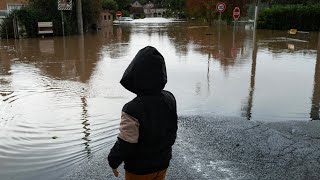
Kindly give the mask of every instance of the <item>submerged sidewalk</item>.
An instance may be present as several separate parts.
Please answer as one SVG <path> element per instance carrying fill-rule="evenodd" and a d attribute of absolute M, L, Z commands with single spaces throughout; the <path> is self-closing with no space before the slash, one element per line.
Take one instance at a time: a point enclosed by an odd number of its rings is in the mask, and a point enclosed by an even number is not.
<path fill-rule="evenodd" d="M 320 121 L 296 122 L 279 122 L 265 123 L 249 121 L 241 118 L 206 116 L 190 116 L 179 118 L 179 124 L 178 137 L 176 143 L 173 148 L 173 156 L 166 180 L 203 179 L 205 180 L 236 179 L 320 179 Z M 118 178 L 114 177 L 107 163 L 107 156 L 109 149 L 104 152 L 100 152 L 94 155 L 93 158 L 83 163 L 77 168 L 65 175 L 62 179 L 75 180 L 87 180 L 92 179 L 96 180 L 123 179 L 123 169 L 120 170 L 122 177 Z"/>

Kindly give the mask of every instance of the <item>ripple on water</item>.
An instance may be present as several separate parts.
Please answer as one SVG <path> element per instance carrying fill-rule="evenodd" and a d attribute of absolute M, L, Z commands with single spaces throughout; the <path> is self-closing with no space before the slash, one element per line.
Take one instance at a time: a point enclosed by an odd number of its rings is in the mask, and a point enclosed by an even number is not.
<path fill-rule="evenodd" d="M 94 112 L 91 106 L 90 99 L 86 92 L 87 86 L 81 83 L 75 82 L 55 81 L 43 76 L 39 76 L 39 73 L 30 71 L 28 78 L 22 82 L 23 77 L 26 76 L 23 72 L 15 70 L 16 80 L 6 90 L 1 90 L 2 103 L 0 105 L 1 114 L 5 115 L 0 120 L 0 177 L 10 178 L 13 174 L 17 177 L 22 176 L 29 177 L 40 172 L 44 174 L 51 172 L 58 172 L 63 169 L 90 157 L 96 152 L 109 146 L 114 142 L 118 127 L 119 122 L 119 118 L 112 118 L 104 112 Z M 107 99 L 100 97 L 105 101 Z"/>
<path fill-rule="evenodd" d="M 65 125 L 52 126 L 55 124 L 47 124 L 43 126 L 36 124 L 17 123 L 13 128 L 6 128 L 6 134 L 11 134 L 6 137 L 0 133 L 0 158 L 1 162 L 5 162 L 0 165 L 1 170 L 0 175 L 6 174 L 41 171 L 46 171 L 51 172 L 62 169 L 89 157 L 94 153 L 111 145 L 112 144 L 117 133 L 118 125 L 118 118 L 109 122 L 86 123 L 85 121 L 77 123 L 74 121 L 63 124 Z M 89 117 L 87 121 L 94 120 Z M 56 140 L 52 138 L 56 136 Z"/>

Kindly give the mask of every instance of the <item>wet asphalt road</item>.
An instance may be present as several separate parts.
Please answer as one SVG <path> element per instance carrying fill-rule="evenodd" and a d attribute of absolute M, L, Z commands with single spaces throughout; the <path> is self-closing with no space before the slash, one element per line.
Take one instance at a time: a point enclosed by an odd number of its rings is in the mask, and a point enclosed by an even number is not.
<path fill-rule="evenodd" d="M 320 121 L 296 122 L 279 122 L 265 123 L 249 121 L 239 118 L 208 116 L 179 117 L 179 124 L 178 137 L 173 152 L 173 156 L 166 180 L 200 179 L 208 180 L 221 179 L 320 179 Z M 102 180 L 123 179 L 123 169 L 120 169 L 121 173 L 120 179 L 113 177 L 111 170 L 108 166 L 106 157 L 109 150 L 95 154 L 91 159 L 83 163 L 78 167 L 67 173 L 60 179 L 76 180 Z"/>

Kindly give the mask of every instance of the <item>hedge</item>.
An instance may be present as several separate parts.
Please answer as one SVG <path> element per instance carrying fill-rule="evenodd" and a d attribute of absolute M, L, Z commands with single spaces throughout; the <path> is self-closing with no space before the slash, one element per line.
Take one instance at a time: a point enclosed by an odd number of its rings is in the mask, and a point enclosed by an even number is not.
<path fill-rule="evenodd" d="M 318 31 L 320 27 L 320 4 L 313 5 L 296 5 L 276 6 L 272 7 L 263 9 L 259 15 L 258 22 L 258 28 L 267 29 L 277 29 L 281 30 L 296 29 L 303 31 Z"/>

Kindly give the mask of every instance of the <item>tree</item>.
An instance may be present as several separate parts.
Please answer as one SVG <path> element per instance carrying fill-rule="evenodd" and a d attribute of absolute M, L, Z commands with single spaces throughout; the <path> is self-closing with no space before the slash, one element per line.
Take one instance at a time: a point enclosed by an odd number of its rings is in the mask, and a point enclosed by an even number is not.
<path fill-rule="evenodd" d="M 271 1 L 272 4 L 304 4 L 304 5 L 308 4 L 312 4 L 319 3 L 319 0 L 268 0 Z"/>
<path fill-rule="evenodd" d="M 186 3 L 186 10 L 189 16 L 194 17 L 207 17 L 210 9 L 210 2 L 212 1 L 204 0 L 187 0 Z"/>
<path fill-rule="evenodd" d="M 99 17 L 99 15 L 102 9 L 101 2 L 101 0 L 82 0 L 82 7 L 83 21 L 84 29 L 87 30 L 91 27 L 94 27 L 96 24 Z"/>
<path fill-rule="evenodd" d="M 229 16 L 227 17 L 233 17 L 233 11 L 235 7 L 239 7 L 241 11 L 241 17 L 245 17 L 247 15 L 248 5 L 248 0 L 229 0 L 228 4 L 228 8 L 227 8 L 225 13 Z"/>
<path fill-rule="evenodd" d="M 161 5 L 162 5 L 168 9 L 170 13 L 181 16 L 181 15 L 185 16 L 186 0 L 161 0 L 163 1 L 159 1 Z"/>
<path fill-rule="evenodd" d="M 39 0 L 30 0 L 26 8 L 28 10 L 25 15 L 18 19 L 21 21 L 24 21 L 24 18 L 29 21 L 27 18 L 32 18 L 32 21 L 36 22 L 43 21 L 49 21 L 53 22 L 53 29 L 55 34 L 62 35 L 62 30 L 61 13 L 58 9 L 58 0 L 45 0 L 47 1 Z M 95 24 L 99 16 L 101 9 L 101 0 L 82 0 L 82 10 L 84 26 L 85 31 L 93 24 Z M 64 15 L 65 31 L 66 34 L 73 34 L 77 33 L 77 24 L 76 5 L 76 1 L 74 0 L 72 6 L 73 4 L 72 11 L 63 11 Z M 37 15 L 27 15 L 28 13 L 37 12 Z M 29 26 L 27 23 L 26 27 L 27 30 L 29 29 L 27 26 Z"/>
<path fill-rule="evenodd" d="M 118 0 L 116 1 L 118 6 L 118 10 L 123 10 L 128 11 L 131 5 L 131 0 Z"/>
<path fill-rule="evenodd" d="M 102 2 L 102 9 L 107 10 L 117 10 L 118 8 L 117 2 L 113 0 L 102 0 L 101 4 Z"/>
<path fill-rule="evenodd" d="M 216 4 L 221 1 L 219 0 L 186 0 L 186 12 L 187 10 L 189 16 L 193 17 L 204 18 L 210 20 L 213 16 L 218 17 L 219 13 L 216 10 Z M 222 14 L 223 19 L 231 20 L 233 15 L 233 9 L 238 6 L 241 10 L 241 17 L 246 16 L 247 11 L 248 7 L 248 0 L 226 0 L 221 2 L 225 2 L 227 6 L 226 10 Z"/>

